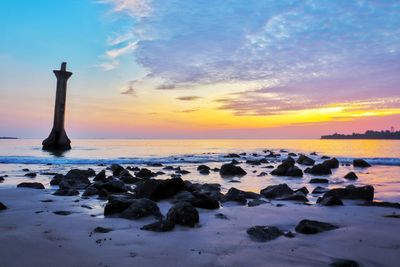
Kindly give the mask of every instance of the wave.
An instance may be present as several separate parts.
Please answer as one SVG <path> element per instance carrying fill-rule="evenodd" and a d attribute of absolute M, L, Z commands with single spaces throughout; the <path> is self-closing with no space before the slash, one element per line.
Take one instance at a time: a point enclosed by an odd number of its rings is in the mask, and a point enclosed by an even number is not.
<path fill-rule="evenodd" d="M 60 157 L 50 157 L 28 156 L 0 156 L 0 164 L 40 164 L 44 165 L 48 164 L 59 165 L 97 165 L 101 164 L 108 165 L 115 163 L 128 165 L 129 164 L 135 165 L 136 164 L 167 164 L 190 163 L 224 162 L 228 162 L 232 159 L 224 156 L 227 154 L 220 154 L 204 153 L 206 154 L 188 155 L 180 155 L 161 157 L 129 157 L 107 158 L 108 159 L 100 158 L 82 158 Z M 372 165 L 400 166 L 400 158 L 362 158 Z M 336 157 L 342 163 L 352 163 L 354 158 L 350 157 Z M 256 159 L 261 157 L 255 157 L 248 155 L 245 159 Z M 282 157 L 274 159 L 278 161 L 287 157 L 282 155 Z M 315 157 L 315 160 L 322 161 L 316 157 Z"/>

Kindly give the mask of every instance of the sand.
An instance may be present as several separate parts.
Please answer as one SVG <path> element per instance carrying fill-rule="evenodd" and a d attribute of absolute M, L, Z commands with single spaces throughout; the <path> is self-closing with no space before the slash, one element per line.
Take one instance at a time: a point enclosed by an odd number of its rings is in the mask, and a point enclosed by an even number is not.
<path fill-rule="evenodd" d="M 276 201 L 255 207 L 240 206 L 230 203 L 218 210 L 211 211 L 199 209 L 200 215 L 200 225 L 196 228 L 177 227 L 172 232 L 160 233 L 139 230 L 142 225 L 155 221 L 151 217 L 135 221 L 118 218 L 104 218 L 102 206 L 105 202 L 77 197 L 59 197 L 51 195 L 51 191 L 19 188 L 1 188 L 0 199 L 9 209 L 0 212 L 0 266 L 10 267 L 39 266 L 66 266 L 70 267 L 113 266 L 271 266 L 328 266 L 335 258 L 356 260 L 361 266 L 398 266 L 400 262 L 400 219 L 383 217 L 384 215 L 399 213 L 399 209 L 376 207 L 362 207 L 353 202 L 347 202 L 342 207 L 325 207 Z M 296 234 L 294 238 L 280 237 L 272 241 L 261 243 L 252 241 L 246 233 L 246 229 L 255 225 L 274 225 L 285 231 L 294 231 L 296 224 L 303 219 L 312 219 L 337 224 L 339 229 L 312 235 Z M 93 233 L 93 229 L 98 226 L 113 228 L 110 233 Z M 170 206 L 166 200 L 158 203 L 164 215 Z M 61 210 L 72 211 L 71 215 L 63 216 L 52 213 Z M 224 213 L 230 220 L 215 218 L 216 213 Z M 276 203 L 283 203 L 283 207 L 277 207 Z M 49 199 L 54 202 L 40 202 Z M 80 207 L 86 205 L 94 208 Z"/>

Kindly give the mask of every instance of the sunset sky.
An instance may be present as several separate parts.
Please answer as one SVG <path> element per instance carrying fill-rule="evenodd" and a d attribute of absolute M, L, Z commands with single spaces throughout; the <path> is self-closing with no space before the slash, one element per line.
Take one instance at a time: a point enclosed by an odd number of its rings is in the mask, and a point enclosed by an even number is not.
<path fill-rule="evenodd" d="M 320 134 L 362 132 L 368 129 L 380 130 L 394 127 L 400 130 L 400 1 L 261 0 L 97 0 L 1 0 L 0 6 L 0 135 L 33 138 L 47 137 L 52 125 L 56 80 L 52 70 L 59 68 L 62 61 L 66 61 L 68 69 L 74 73 L 69 81 L 67 96 L 66 130 L 71 138 L 318 138 Z"/>

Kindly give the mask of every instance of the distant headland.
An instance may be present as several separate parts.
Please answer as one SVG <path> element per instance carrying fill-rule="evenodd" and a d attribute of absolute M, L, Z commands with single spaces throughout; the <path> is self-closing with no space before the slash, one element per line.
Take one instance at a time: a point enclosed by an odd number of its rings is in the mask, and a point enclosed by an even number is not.
<path fill-rule="evenodd" d="M 0 135 L 0 139 L 20 139 L 16 137 L 1 137 Z"/>
<path fill-rule="evenodd" d="M 400 131 L 395 131 L 391 130 L 391 131 L 387 130 L 377 131 L 369 130 L 364 133 L 353 133 L 349 135 L 341 134 L 336 133 L 331 135 L 325 135 L 321 136 L 321 139 L 393 139 L 400 139 Z"/>

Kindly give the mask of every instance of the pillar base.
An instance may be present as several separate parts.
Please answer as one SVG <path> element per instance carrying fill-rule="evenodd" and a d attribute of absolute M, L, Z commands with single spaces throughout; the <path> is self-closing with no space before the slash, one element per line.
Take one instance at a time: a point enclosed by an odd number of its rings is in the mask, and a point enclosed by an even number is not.
<path fill-rule="evenodd" d="M 63 151 L 72 149 L 70 144 L 71 142 L 66 133 L 64 129 L 60 131 L 58 131 L 53 128 L 49 136 L 42 143 L 43 147 L 42 148 L 43 150 L 47 150 L 54 151 L 54 150 L 59 151 Z"/>

